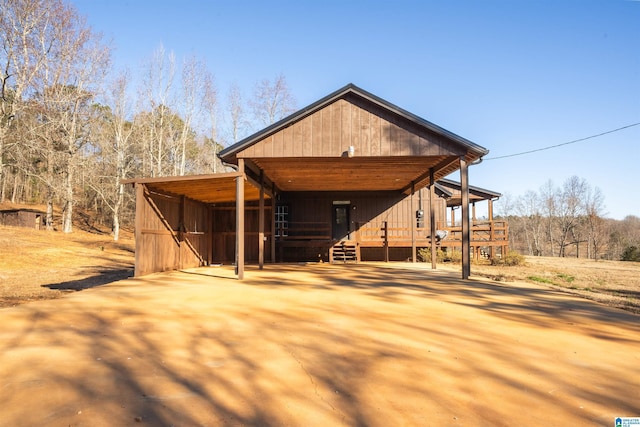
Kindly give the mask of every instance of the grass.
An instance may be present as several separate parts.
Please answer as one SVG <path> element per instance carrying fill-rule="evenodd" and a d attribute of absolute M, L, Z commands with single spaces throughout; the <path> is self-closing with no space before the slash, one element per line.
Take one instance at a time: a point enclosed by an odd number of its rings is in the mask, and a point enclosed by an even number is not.
<path fill-rule="evenodd" d="M 502 282 L 521 281 L 536 283 L 615 307 L 638 313 L 640 313 L 640 263 L 636 262 L 594 260 L 570 258 L 546 257 L 536 257 L 526 256 L 523 265 L 512 266 L 496 263 L 492 266 L 489 261 L 472 262 L 472 276 L 479 276 Z"/>
<path fill-rule="evenodd" d="M 540 283 L 543 283 L 555 285 L 555 283 L 551 280 L 547 278 L 535 276 L 532 275 L 527 277 L 529 280 Z"/>
<path fill-rule="evenodd" d="M 134 244 L 131 233 L 124 232 L 120 240 L 115 243 L 109 234 L 77 230 L 69 234 L 56 231 L 48 231 L 14 227 L 0 226 L 0 307 L 12 306 L 35 300 L 58 298 L 65 293 L 100 285 L 131 276 L 133 272 L 134 256 Z"/>

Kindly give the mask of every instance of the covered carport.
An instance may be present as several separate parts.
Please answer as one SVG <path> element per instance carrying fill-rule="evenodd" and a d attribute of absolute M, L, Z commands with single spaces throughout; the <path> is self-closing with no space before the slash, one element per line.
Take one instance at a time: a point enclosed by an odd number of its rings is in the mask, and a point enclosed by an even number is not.
<path fill-rule="evenodd" d="M 215 231 L 213 227 L 212 210 L 218 205 L 235 204 L 236 219 L 234 229 L 228 230 L 238 236 L 244 236 L 245 203 L 260 200 L 261 212 L 264 207 L 265 193 L 249 182 L 244 173 L 236 172 L 218 174 L 135 179 L 123 181 L 124 184 L 133 184 L 136 193 L 135 238 L 136 243 L 135 260 L 135 275 L 140 276 L 154 272 L 174 270 L 207 265 L 214 261 L 214 249 Z M 236 238 L 236 272 L 241 280 L 244 273 L 244 239 Z"/>

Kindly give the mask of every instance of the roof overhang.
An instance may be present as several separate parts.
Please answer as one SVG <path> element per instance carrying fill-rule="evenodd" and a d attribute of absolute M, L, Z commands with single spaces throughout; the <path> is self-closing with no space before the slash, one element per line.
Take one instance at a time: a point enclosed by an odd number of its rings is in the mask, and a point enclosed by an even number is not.
<path fill-rule="evenodd" d="M 447 179 L 441 179 L 436 184 L 436 188 L 439 188 L 440 190 L 449 194 L 448 196 L 444 196 L 447 200 L 447 206 L 459 206 L 462 204 L 461 193 L 461 184 L 462 183 Z M 474 186 L 469 186 L 469 198 L 471 202 L 474 202 L 486 200 L 496 200 L 503 195 L 502 194 L 494 191 Z"/>
<path fill-rule="evenodd" d="M 208 204 L 225 203 L 231 203 L 236 201 L 237 178 L 244 176 L 238 172 L 231 172 L 227 173 L 150 178 L 132 179 L 120 181 L 124 184 L 144 185 L 148 191 L 171 196 L 180 197 L 184 196 L 193 200 Z M 248 180 L 244 179 L 244 198 L 248 201 L 260 200 L 260 192 L 258 188 Z"/>

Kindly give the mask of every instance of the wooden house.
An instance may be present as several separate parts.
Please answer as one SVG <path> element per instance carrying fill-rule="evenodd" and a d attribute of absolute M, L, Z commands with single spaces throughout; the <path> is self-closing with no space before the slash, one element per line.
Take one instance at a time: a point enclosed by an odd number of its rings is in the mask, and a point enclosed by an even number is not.
<path fill-rule="evenodd" d="M 233 172 L 200 176 L 154 178 L 129 180 L 136 186 L 136 275 L 215 263 L 235 263 L 238 277 L 242 279 L 245 262 L 254 262 L 262 266 L 264 262 L 394 260 L 416 259 L 416 248 L 430 246 L 435 269 L 435 246 L 461 248 L 463 261 L 463 279 L 469 276 L 470 251 L 474 244 L 469 207 L 474 188 L 469 186 L 468 167 L 488 153 L 486 149 L 350 84 L 222 151 L 218 156 Z M 462 213 L 459 224 L 447 224 L 447 207 L 459 206 Z M 477 189 L 476 200 L 493 200 L 499 194 Z M 460 183 L 442 180 L 457 170 L 460 174 Z M 446 239 L 438 239 L 438 230 L 448 232 Z M 507 238 L 497 245 L 504 250 Z"/>

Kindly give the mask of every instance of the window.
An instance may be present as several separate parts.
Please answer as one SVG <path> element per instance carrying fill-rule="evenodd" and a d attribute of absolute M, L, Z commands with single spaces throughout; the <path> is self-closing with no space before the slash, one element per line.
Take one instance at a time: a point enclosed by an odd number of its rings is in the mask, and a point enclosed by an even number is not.
<path fill-rule="evenodd" d="M 288 217 L 289 211 L 287 205 L 277 205 L 275 213 L 275 237 L 288 237 Z"/>

